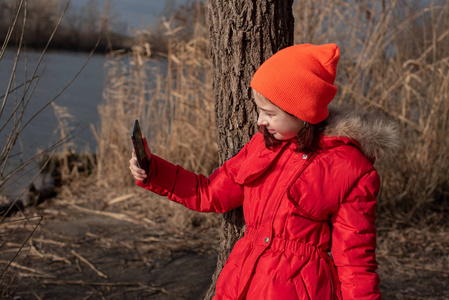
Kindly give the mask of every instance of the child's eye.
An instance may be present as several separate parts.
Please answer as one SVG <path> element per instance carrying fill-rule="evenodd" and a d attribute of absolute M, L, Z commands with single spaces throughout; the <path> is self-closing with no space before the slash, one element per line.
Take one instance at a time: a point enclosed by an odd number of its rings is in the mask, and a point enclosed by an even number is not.
<path fill-rule="evenodd" d="M 272 117 L 275 115 L 274 113 L 265 111 L 266 110 L 261 110 L 257 109 L 259 110 L 257 111 L 259 115 L 263 114 L 264 115 L 271 118 Z"/>

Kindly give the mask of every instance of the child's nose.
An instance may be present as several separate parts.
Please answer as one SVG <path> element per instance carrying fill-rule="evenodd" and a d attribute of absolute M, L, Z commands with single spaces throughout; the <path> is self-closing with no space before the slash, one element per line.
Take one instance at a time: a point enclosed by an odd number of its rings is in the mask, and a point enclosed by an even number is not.
<path fill-rule="evenodd" d="M 262 126 L 267 125 L 267 121 L 266 120 L 262 115 L 263 114 L 259 114 L 257 124 L 259 125 L 257 126 Z"/>

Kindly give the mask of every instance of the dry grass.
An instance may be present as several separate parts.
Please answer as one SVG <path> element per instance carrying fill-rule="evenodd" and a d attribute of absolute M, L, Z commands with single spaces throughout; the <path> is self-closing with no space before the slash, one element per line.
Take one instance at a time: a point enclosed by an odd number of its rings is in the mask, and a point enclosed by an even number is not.
<path fill-rule="evenodd" d="M 449 174 L 449 140 L 444 138 L 449 129 L 447 118 L 449 114 L 449 48 L 445 47 L 449 41 L 449 2 L 433 1 L 418 5 L 413 1 L 385 1 L 381 3 L 324 0 L 318 1 L 297 1 L 294 9 L 296 21 L 296 43 L 306 42 L 315 43 L 338 42 L 342 53 L 337 80 L 339 92 L 334 102 L 367 108 L 376 108 L 398 122 L 402 131 L 402 147 L 394 158 L 378 161 L 376 165 L 382 178 L 382 189 L 379 198 L 379 226 L 398 229 L 418 223 L 425 228 L 437 225 L 448 226 L 446 221 Z M 189 42 L 178 42 L 175 34 L 181 28 L 172 28 L 166 23 L 168 34 L 174 36 L 169 42 L 166 74 L 154 69 L 148 59 L 150 46 L 137 38 L 129 64 L 120 53 L 114 53 L 107 67 L 108 79 L 105 91 L 105 105 L 100 107 L 102 126 L 98 133 L 100 147 L 98 181 L 106 186 L 133 184 L 127 169 L 130 150 L 129 133 L 133 118 L 140 118 L 155 153 L 190 170 L 208 174 L 216 164 L 216 152 L 211 89 L 207 33 L 204 28 L 198 27 L 194 39 Z M 182 208 L 173 219 L 175 227 L 177 220 L 185 220 Z M 169 204 L 160 204 L 168 206 L 168 213 L 173 213 Z"/>
<path fill-rule="evenodd" d="M 449 129 L 447 117 L 449 113 L 449 46 L 449 2 L 433 1 L 418 4 L 414 1 L 385 1 L 381 3 L 324 0 L 318 1 L 303 0 L 297 2 L 294 8 L 296 23 L 296 43 L 306 42 L 315 43 L 338 42 L 342 53 L 337 80 L 339 92 L 334 102 L 369 108 L 376 108 L 401 124 L 402 148 L 393 159 L 378 160 L 377 166 L 383 180 L 379 204 L 380 220 L 390 224 L 394 222 L 406 225 L 414 222 L 447 223 L 441 216 L 447 211 L 449 172 L 449 140 L 444 138 Z M 151 47 L 144 38 L 148 33 L 138 33 L 131 55 L 120 52 L 112 53 L 106 67 L 107 79 L 104 94 L 105 102 L 99 109 L 102 121 L 101 128 L 97 130 L 99 149 L 98 182 L 107 185 L 129 185 L 132 181 L 127 168 L 130 150 L 129 131 L 134 118 L 139 118 L 150 143 L 153 152 L 192 171 L 208 174 L 217 165 L 210 64 L 206 28 L 197 23 L 193 40 L 185 42 L 175 37 L 182 28 L 172 28 L 166 23 L 167 35 L 171 36 L 168 45 L 167 66 L 158 68 L 149 58 Z"/>
<path fill-rule="evenodd" d="M 146 32 L 140 32 L 131 53 L 115 52 L 110 54 L 106 67 L 106 82 L 104 90 L 104 102 L 99 108 L 102 127 L 96 130 L 98 145 L 98 162 L 97 183 L 104 187 L 130 186 L 134 183 L 128 168 L 132 147 L 130 136 L 133 119 L 139 119 L 143 133 L 148 139 L 152 152 L 174 163 L 181 164 L 184 168 L 198 173 L 209 174 L 217 165 L 217 149 L 214 124 L 211 66 L 208 49 L 208 41 L 205 27 L 196 25 L 193 39 L 186 42 L 176 38 L 177 27 L 173 29 L 166 23 L 167 35 L 172 36 L 169 40 L 166 65 L 157 64 L 161 61 L 150 60 L 151 46 L 139 37 L 146 36 Z M 171 203 L 162 204 L 168 214 L 173 216 L 177 226 L 184 226 L 184 222 L 193 218 L 193 213 L 189 213 Z"/>
<path fill-rule="evenodd" d="M 449 171 L 449 140 L 444 138 L 449 129 L 447 117 L 449 113 L 449 47 L 449 2 L 432 1 L 418 7 L 414 1 L 386 1 L 381 3 L 342 1 L 337 4 L 330 0 L 312 1 L 297 1 L 294 8 L 296 21 L 296 42 L 324 43 L 337 41 L 342 53 L 337 80 L 339 92 L 334 102 L 369 108 L 376 108 L 401 124 L 402 136 L 402 148 L 393 159 L 378 160 L 377 167 L 383 180 L 382 190 L 379 199 L 380 220 L 389 224 L 394 222 L 406 225 L 416 221 L 442 224 L 446 222 L 442 217 L 447 210 Z M 151 46 L 143 40 L 148 33 L 138 33 L 131 56 L 120 52 L 112 53 L 106 67 L 107 77 L 104 95 L 105 103 L 99 109 L 102 120 L 101 128 L 97 130 L 99 146 L 99 164 L 98 181 L 107 185 L 128 184 L 132 181 L 127 169 L 130 150 L 129 131 L 134 118 L 139 118 L 153 150 L 157 154 L 192 171 L 208 174 L 217 165 L 212 95 L 211 68 L 208 53 L 207 29 L 197 23 L 193 40 L 185 42 L 175 37 L 181 28 L 172 28 L 166 23 L 167 35 L 170 35 L 166 69 L 154 67 L 154 62 L 149 59 Z"/>
<path fill-rule="evenodd" d="M 403 140 L 401 149 L 393 160 L 380 161 L 376 164 L 383 180 L 382 190 L 379 200 L 380 219 L 390 224 L 397 222 L 406 225 L 418 221 L 448 223 L 440 217 L 447 211 L 449 172 L 449 141 L 446 137 L 449 127 L 448 119 L 449 109 L 449 3 L 445 1 L 396 1 L 370 2 L 336 1 L 326 0 L 317 1 L 303 0 L 295 7 L 296 21 L 296 42 L 309 42 L 314 43 L 337 42 L 341 49 L 342 55 L 339 65 L 337 84 L 340 90 L 334 102 L 344 103 L 367 108 L 374 107 L 394 118 L 401 124 Z"/>

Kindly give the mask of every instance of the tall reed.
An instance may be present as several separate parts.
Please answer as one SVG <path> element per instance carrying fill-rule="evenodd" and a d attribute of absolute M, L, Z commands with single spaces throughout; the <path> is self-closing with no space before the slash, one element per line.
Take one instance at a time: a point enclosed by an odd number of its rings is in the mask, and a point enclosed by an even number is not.
<path fill-rule="evenodd" d="M 305 0 L 298 1 L 295 8 L 296 20 L 296 43 L 305 42 L 313 43 L 338 42 L 342 52 L 337 79 L 337 84 L 340 90 L 335 102 L 370 108 L 375 107 L 400 122 L 402 130 L 402 149 L 393 160 L 379 161 L 377 166 L 380 171 L 383 181 L 379 205 L 380 219 L 393 219 L 398 223 L 410 224 L 411 221 L 421 220 L 433 222 L 446 222 L 438 212 L 447 211 L 449 172 L 449 141 L 446 137 L 449 127 L 448 119 L 449 107 L 449 3 L 445 1 L 362 1 Z"/>
<path fill-rule="evenodd" d="M 130 137 L 133 120 L 139 119 L 143 133 L 148 139 L 151 148 L 154 153 L 172 162 L 182 164 L 186 169 L 196 172 L 208 174 L 217 164 L 217 148 L 215 135 L 211 75 L 211 64 L 209 57 L 206 28 L 199 23 L 195 24 L 195 34 L 191 40 L 185 41 L 177 38 L 176 34 L 181 28 L 171 28 L 170 23 L 166 22 L 168 41 L 168 53 L 165 60 L 150 59 L 151 47 L 144 38 L 150 33 L 144 31 L 138 32 L 131 53 L 117 51 L 110 54 L 106 66 L 106 79 L 104 91 L 104 102 L 99 108 L 101 127 L 96 130 L 98 145 L 98 181 L 108 186 L 127 185 L 133 182 L 127 166 L 131 155 L 132 145 Z"/>
<path fill-rule="evenodd" d="M 94 131 L 98 141 L 97 162 L 97 183 L 106 188 L 135 185 L 128 167 L 132 149 L 131 132 L 134 119 L 139 119 L 142 131 L 147 138 L 152 152 L 193 172 L 208 174 L 218 165 L 218 150 L 214 122 L 214 111 L 211 76 L 211 63 L 209 57 L 208 40 L 205 26 L 200 23 L 194 24 L 195 32 L 192 39 L 185 41 L 176 37 L 181 28 L 171 28 L 170 22 L 166 22 L 168 41 L 166 58 L 157 60 L 151 58 L 151 46 L 146 41 L 149 32 L 138 32 L 131 52 L 116 51 L 110 54 L 106 64 L 106 80 L 104 88 L 103 102 L 99 107 L 101 126 Z M 169 226 L 181 229 L 187 226 L 209 226 L 217 221 L 213 215 L 200 215 L 169 201 L 150 201 L 149 207 L 162 216 Z M 154 198 L 153 194 L 147 193 L 147 198 Z"/>
<path fill-rule="evenodd" d="M 320 43 L 337 42 L 342 52 L 337 79 L 339 92 L 334 102 L 367 108 L 376 108 L 399 122 L 402 130 L 402 148 L 392 160 L 379 160 L 376 164 L 383 180 L 379 204 L 380 220 L 395 220 L 396 224 L 407 224 L 419 220 L 434 222 L 444 222 L 441 212 L 446 210 L 449 176 L 449 140 L 444 137 L 449 130 L 448 116 L 449 54 L 449 3 L 442 1 L 363 1 L 304 0 L 295 2 L 296 35 L 295 43 Z M 175 34 L 180 28 L 171 29 L 167 22 L 168 33 L 173 35 L 168 44 L 167 69 L 165 75 L 161 69 L 156 70 L 149 58 L 149 45 L 137 38 L 131 56 L 127 62 L 123 53 L 113 53 L 106 67 L 108 73 L 105 90 L 105 103 L 100 108 L 102 122 L 101 129 L 97 132 L 100 154 L 98 180 L 112 184 L 132 182 L 127 168 L 131 147 L 129 135 L 133 118 L 139 118 L 154 152 L 193 171 L 209 173 L 216 164 L 216 151 L 210 76 L 211 68 L 208 53 L 208 41 L 206 29 L 197 25 L 195 37 L 187 43 L 175 38 Z"/>

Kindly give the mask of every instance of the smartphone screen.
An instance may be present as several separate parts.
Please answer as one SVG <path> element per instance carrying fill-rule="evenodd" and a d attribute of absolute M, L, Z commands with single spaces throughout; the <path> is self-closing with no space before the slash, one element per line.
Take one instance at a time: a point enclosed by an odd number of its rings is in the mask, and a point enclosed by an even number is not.
<path fill-rule="evenodd" d="M 142 138 L 142 135 L 139 122 L 136 118 L 133 125 L 132 136 L 132 140 L 137 159 L 139 167 L 145 170 L 146 173 L 148 174 L 149 169 L 148 160 L 146 156 L 145 149 Z M 144 182 L 145 184 L 147 180 L 145 178 Z"/>

